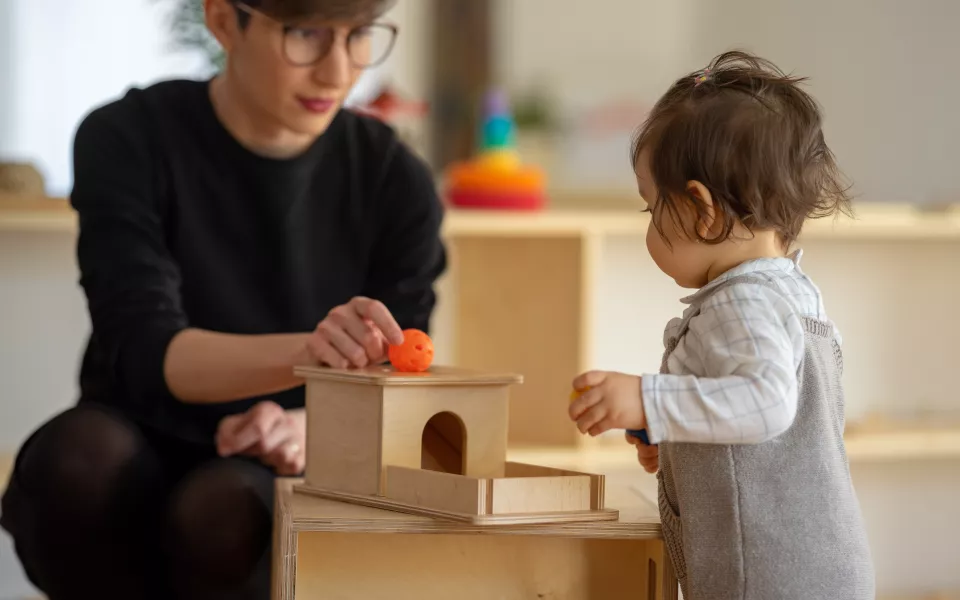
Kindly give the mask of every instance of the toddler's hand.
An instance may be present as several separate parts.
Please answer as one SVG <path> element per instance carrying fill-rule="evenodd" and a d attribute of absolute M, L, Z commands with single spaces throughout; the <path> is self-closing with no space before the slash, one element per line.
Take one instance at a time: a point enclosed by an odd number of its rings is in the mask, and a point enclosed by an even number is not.
<path fill-rule="evenodd" d="M 595 436 L 611 429 L 642 429 L 646 427 L 646 423 L 641 396 L 641 378 L 621 373 L 598 371 L 591 371 L 578 376 L 573 382 L 574 389 L 579 391 L 586 390 L 570 404 L 569 411 L 570 418 L 577 423 L 578 429 L 583 433 Z"/>
<path fill-rule="evenodd" d="M 624 434 L 627 442 L 636 447 L 638 461 L 647 473 L 655 473 L 659 467 L 659 446 L 645 444 L 642 440 L 627 433 Z"/>

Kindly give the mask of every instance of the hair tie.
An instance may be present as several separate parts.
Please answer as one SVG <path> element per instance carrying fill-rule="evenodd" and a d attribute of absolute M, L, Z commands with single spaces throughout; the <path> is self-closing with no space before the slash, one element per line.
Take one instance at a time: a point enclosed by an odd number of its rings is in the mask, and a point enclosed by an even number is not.
<path fill-rule="evenodd" d="M 695 74 L 695 87 L 699 87 L 698 86 L 711 78 L 711 69 L 708 67 L 696 73 Z"/>

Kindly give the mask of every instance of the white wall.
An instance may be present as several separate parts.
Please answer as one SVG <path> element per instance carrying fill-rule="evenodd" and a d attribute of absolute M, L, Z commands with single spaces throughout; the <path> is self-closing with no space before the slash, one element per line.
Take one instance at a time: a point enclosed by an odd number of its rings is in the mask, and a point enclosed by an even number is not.
<path fill-rule="evenodd" d="M 701 1 L 697 32 L 697 59 L 704 61 L 717 51 L 739 43 L 782 64 L 783 68 L 811 77 L 810 89 L 826 108 L 828 137 L 842 164 L 866 198 L 885 201 L 927 202 L 960 201 L 960 184 L 952 174 L 960 159 L 960 151 L 955 142 L 960 136 L 960 116 L 956 111 L 960 80 L 952 75 L 960 49 L 960 39 L 956 35 L 956 24 L 960 22 L 960 3 L 955 0 L 747 0 Z"/>
<path fill-rule="evenodd" d="M 953 75 L 960 44 L 954 30 L 960 19 L 960 3 L 953 0 L 717 0 L 592 0 L 498 0 L 498 25 L 505 34 L 498 42 L 498 79 L 510 88 L 542 83 L 557 92 L 562 109 L 572 109 L 621 98 L 652 104 L 676 77 L 702 67 L 717 53 L 739 46 L 775 60 L 783 69 L 812 77 L 808 87 L 825 107 L 828 138 L 859 194 L 873 201 L 926 202 L 960 199 L 960 184 L 951 173 L 960 160 L 960 119 L 956 110 L 960 80 Z M 608 177 L 613 184 L 630 190 L 629 173 L 615 172 Z M 618 168 L 625 164 L 626 149 L 611 154 Z M 556 178 L 578 165 L 572 163 L 557 170 Z"/>
<path fill-rule="evenodd" d="M 5 156 L 8 146 L 12 146 L 13 138 L 13 128 L 10 117 L 1 116 L 14 114 L 16 95 L 4 92 L 13 88 L 10 82 L 14 81 L 14 69 L 13 50 L 15 41 L 14 36 L 14 19 L 13 15 L 14 3 L 6 0 L 0 3 L 0 161 Z"/>
<path fill-rule="evenodd" d="M 5 134 L 0 150 L 3 159 L 34 161 L 46 178 L 50 195 L 62 195 L 68 192 L 72 175 L 70 165 L 70 144 L 77 123 L 92 107 L 119 96 L 129 87 L 175 76 L 192 76 L 203 64 L 197 56 L 172 50 L 166 38 L 165 19 L 168 3 L 145 0 L 74 0 L 67 2 L 56 0 L 3 0 L 7 18 L 1 26 L 13 32 L 7 42 L 6 62 L 14 68 L 0 84 L 9 94 L 14 110 L 0 112 L 0 130 Z"/>

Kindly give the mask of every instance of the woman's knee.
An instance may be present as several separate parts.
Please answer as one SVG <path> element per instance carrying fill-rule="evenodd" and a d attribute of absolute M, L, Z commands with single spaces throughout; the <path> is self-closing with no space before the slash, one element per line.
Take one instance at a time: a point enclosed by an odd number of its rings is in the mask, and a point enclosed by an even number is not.
<path fill-rule="evenodd" d="M 265 468 L 239 460 L 226 459 L 216 461 L 194 471 L 183 480 L 170 499 L 168 530 L 170 536 L 168 548 L 179 580 L 193 586 L 207 586 L 211 588 L 241 586 L 253 576 L 271 546 L 273 474 Z"/>
<path fill-rule="evenodd" d="M 157 460 L 135 426 L 110 412 L 90 407 L 75 407 L 53 418 L 34 434 L 21 450 L 13 475 L 20 494 L 47 520 L 83 522 L 129 511 L 125 505 L 133 498 L 153 493 L 159 482 Z"/>

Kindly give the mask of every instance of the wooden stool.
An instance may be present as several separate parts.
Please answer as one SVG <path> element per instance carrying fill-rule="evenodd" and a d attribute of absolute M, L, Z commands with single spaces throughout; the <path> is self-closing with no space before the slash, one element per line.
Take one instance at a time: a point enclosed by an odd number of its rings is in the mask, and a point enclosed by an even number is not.
<path fill-rule="evenodd" d="M 609 505 L 620 510 L 619 521 L 515 526 L 478 526 L 345 503 L 294 492 L 298 480 L 280 479 L 277 484 L 274 542 L 272 600 L 334 599 L 454 600 L 521 599 L 579 600 L 620 597 L 641 600 L 677 600 L 678 585 L 662 542 L 659 517 L 653 504 L 626 490 L 608 488 Z"/>

